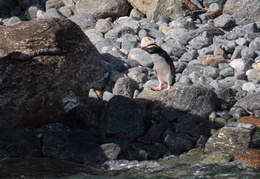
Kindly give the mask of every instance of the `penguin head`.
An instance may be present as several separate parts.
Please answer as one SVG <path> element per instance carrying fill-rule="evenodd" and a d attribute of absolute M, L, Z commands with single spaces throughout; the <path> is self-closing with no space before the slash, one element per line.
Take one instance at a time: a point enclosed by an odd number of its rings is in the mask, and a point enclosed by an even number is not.
<path fill-rule="evenodd" d="M 140 48 L 146 51 L 151 54 L 158 53 L 159 54 L 163 52 L 164 52 L 159 46 L 154 43 L 148 45 Z"/>

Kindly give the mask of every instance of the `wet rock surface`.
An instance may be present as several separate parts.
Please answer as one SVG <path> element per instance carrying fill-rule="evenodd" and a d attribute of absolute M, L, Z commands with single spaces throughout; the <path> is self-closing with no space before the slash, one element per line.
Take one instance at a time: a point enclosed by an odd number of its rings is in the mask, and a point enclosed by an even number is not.
<path fill-rule="evenodd" d="M 92 1 L 60 0 L 34 0 L 18 2 L 13 1 L 9 4 L 0 1 L 0 29 L 1 36 L 0 51 L 0 123 L 1 127 L 0 148 L 0 178 L 90 178 L 94 177 L 115 178 L 221 178 L 225 177 L 238 178 L 259 178 L 259 162 L 255 156 L 259 156 L 260 140 L 259 120 L 260 116 L 259 101 L 260 77 L 259 40 L 260 26 L 257 2 L 244 0 L 234 2 L 230 0 L 178 1 L 123 1 L 99 1 L 95 5 Z M 145 37 L 149 37 L 170 55 L 176 69 L 176 83 L 167 91 L 154 91 L 150 89 L 158 85 L 157 74 L 153 66 L 150 54 L 139 48 Z M 85 8 L 88 2 L 93 8 Z"/>

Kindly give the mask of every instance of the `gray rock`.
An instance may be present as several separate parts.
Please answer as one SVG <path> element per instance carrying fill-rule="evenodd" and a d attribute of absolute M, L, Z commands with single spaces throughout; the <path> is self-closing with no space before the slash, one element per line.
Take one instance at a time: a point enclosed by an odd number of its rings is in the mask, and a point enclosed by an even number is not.
<path fill-rule="evenodd" d="M 235 20 L 231 15 L 227 14 L 222 14 L 222 15 L 214 19 L 214 24 L 217 28 L 218 27 L 226 29 L 232 27 L 236 24 Z"/>
<path fill-rule="evenodd" d="M 138 63 L 144 67 L 150 67 L 150 69 L 153 65 L 153 62 L 152 61 L 149 53 L 139 48 L 133 48 L 135 49 L 131 49 L 129 53 L 128 58 L 133 59 L 131 60 L 136 60 Z"/>
<path fill-rule="evenodd" d="M 240 7 L 242 3 L 242 0 L 226 0 L 226 2 L 224 6 L 223 11 L 225 14 L 231 14 L 231 15 L 235 13 Z"/>
<path fill-rule="evenodd" d="M 181 44 L 186 45 L 187 45 L 189 40 L 193 38 L 191 36 L 190 38 L 188 34 L 188 38 L 187 35 L 189 32 L 189 30 L 184 28 L 174 28 L 176 29 L 171 29 L 170 32 L 170 36 L 171 38 L 176 40 L 180 42 Z"/>
<path fill-rule="evenodd" d="M 167 41 L 165 42 L 167 43 L 162 44 L 161 47 L 170 55 L 176 56 L 177 57 L 181 57 L 186 51 L 187 53 L 187 48 L 183 45 L 177 40 L 172 39 Z"/>
<path fill-rule="evenodd" d="M 157 96 L 155 100 L 159 102 L 162 110 L 166 108 L 178 110 L 183 112 L 187 112 L 189 114 L 194 116 L 194 121 L 196 117 L 200 117 L 200 120 L 207 119 L 208 119 L 209 114 L 216 109 L 217 105 L 217 101 L 216 94 L 211 89 L 203 87 L 199 85 L 195 85 L 187 86 L 181 85 L 183 86 L 175 86 L 170 90 L 167 92 L 161 93 Z"/>
<path fill-rule="evenodd" d="M 61 18 L 65 17 L 59 10 L 52 8 L 50 9 L 49 9 L 44 13 L 42 18 L 44 19 L 53 18 Z"/>
<path fill-rule="evenodd" d="M 260 2 L 257 0 L 242 0 L 240 6 L 235 12 L 233 15 L 238 25 L 239 24 L 247 24 L 249 23 L 258 21 L 260 17 Z"/>
<path fill-rule="evenodd" d="M 62 0 L 65 5 L 66 6 L 70 8 L 74 8 L 75 5 L 78 0 Z"/>
<path fill-rule="evenodd" d="M 241 58 L 241 52 L 244 47 L 245 49 L 245 46 L 239 46 L 235 47 L 235 50 L 232 55 L 231 60 L 233 60 L 237 58 Z"/>
<path fill-rule="evenodd" d="M 250 147 L 252 133 L 255 127 L 253 125 L 245 123 L 229 123 L 224 127 L 222 128 L 217 131 L 211 136 L 206 144 L 205 149 L 206 152 L 223 151 L 227 151 L 231 153 L 233 153 L 241 149 L 244 149 Z"/>
<path fill-rule="evenodd" d="M 68 18 L 68 19 L 72 21 L 81 27 L 81 28 L 84 32 L 85 30 L 94 28 L 97 21 L 96 17 L 94 15 L 90 14 L 80 13 L 82 14 L 76 14 Z"/>
<path fill-rule="evenodd" d="M 171 19 L 175 19 L 188 13 L 188 11 L 184 9 L 182 4 L 175 0 L 174 1 L 170 0 L 165 0 L 163 3 L 155 1 L 156 2 L 150 3 L 146 3 L 144 2 L 140 3 L 140 1 L 134 0 L 129 0 L 130 3 L 135 7 L 140 10 L 140 12 L 144 13 L 149 21 L 156 22 L 158 21 L 160 16 L 170 17 Z M 168 8 L 171 7 L 170 9 Z"/>
<path fill-rule="evenodd" d="M 187 76 L 185 75 L 181 75 L 180 79 L 176 81 L 178 81 L 180 83 L 192 84 L 192 80 Z"/>
<path fill-rule="evenodd" d="M 204 6 L 206 7 L 210 7 L 210 5 L 214 3 L 218 3 L 223 7 L 227 0 L 204 0 L 203 3 Z"/>
<path fill-rule="evenodd" d="M 256 89 L 256 85 L 250 82 L 246 82 L 248 83 L 244 83 L 242 87 L 242 90 L 248 91 L 255 90 Z"/>
<path fill-rule="evenodd" d="M 231 108 L 229 113 L 231 114 L 234 119 L 238 120 L 243 116 L 247 116 L 248 114 L 246 110 L 238 106 L 235 106 Z"/>
<path fill-rule="evenodd" d="M 107 38 L 103 38 L 105 39 L 102 39 L 96 43 L 95 47 L 97 48 L 100 53 L 104 53 L 103 49 L 105 47 L 109 50 L 105 52 L 106 53 L 110 50 L 114 49 L 112 48 L 116 48 L 120 49 L 120 44 L 119 42 L 115 42 L 114 40 Z"/>
<path fill-rule="evenodd" d="M 244 72 L 235 72 L 235 77 L 239 80 L 246 80 L 246 73 Z"/>
<path fill-rule="evenodd" d="M 181 56 L 180 61 L 187 62 L 189 62 L 195 59 L 199 56 L 198 52 L 196 50 L 192 50 L 190 51 L 185 53 Z"/>
<path fill-rule="evenodd" d="M 136 89 L 138 89 L 138 85 L 137 82 L 130 78 L 126 77 L 122 77 L 118 79 L 115 85 L 113 90 L 113 94 L 118 95 L 124 96 L 129 98 L 133 98 L 133 94 Z"/>
<path fill-rule="evenodd" d="M 102 33 L 98 31 L 95 29 L 87 29 L 89 30 L 85 30 L 84 32 L 88 37 L 92 43 L 92 44 L 96 45 L 98 42 L 104 38 Z"/>
<path fill-rule="evenodd" d="M 127 70 L 128 66 L 120 57 L 117 57 L 111 54 L 107 53 L 103 54 L 101 54 L 101 58 L 106 62 L 108 63 L 107 65 L 110 71 L 114 71 L 113 70 L 115 71 L 122 72 L 126 70 Z"/>
<path fill-rule="evenodd" d="M 195 72 L 201 76 L 202 76 L 205 68 L 206 68 L 208 67 L 201 64 L 195 64 L 193 65 L 188 65 L 187 67 L 183 72 L 184 75 L 189 75 L 194 72 Z"/>
<path fill-rule="evenodd" d="M 192 29 L 196 29 L 197 27 L 193 19 L 189 16 L 185 17 L 180 17 L 173 21 L 169 23 L 169 26 L 175 28 L 179 28 Z"/>
<path fill-rule="evenodd" d="M 126 50 L 128 53 L 131 49 L 136 48 L 138 47 L 138 41 L 139 39 L 137 38 L 138 36 L 130 34 L 126 34 L 124 35 L 120 38 L 116 40 L 121 42 L 121 48 Z"/>
<path fill-rule="evenodd" d="M 114 22 L 115 26 L 117 27 L 124 26 L 129 27 L 134 30 L 134 33 L 138 33 L 138 32 L 140 29 L 140 22 L 137 20 L 133 18 L 128 17 L 126 16 L 127 17 L 122 17 L 115 21 Z"/>
<path fill-rule="evenodd" d="M 134 7 L 131 11 L 129 16 L 131 17 L 144 18 L 145 18 L 144 14 L 143 14 L 140 12 L 135 8 Z"/>
<path fill-rule="evenodd" d="M 147 110 L 143 107 L 132 100 L 128 98 L 121 96 L 114 96 L 107 104 L 104 109 L 102 113 L 102 119 L 103 121 L 107 121 L 107 126 L 106 133 L 107 135 L 111 135 L 120 139 L 130 140 L 132 141 L 136 138 L 143 136 L 146 130 L 146 125 L 149 115 Z"/>
<path fill-rule="evenodd" d="M 206 79 L 208 77 L 212 77 L 214 79 L 218 77 L 219 75 L 219 70 L 216 68 L 208 66 L 208 67 L 205 68 L 203 72 L 203 75 Z"/>
<path fill-rule="evenodd" d="M 164 39 L 165 37 L 164 33 L 156 29 L 146 29 L 147 33 L 148 31 L 148 36 L 149 36 L 155 39 L 158 38 Z"/>
<path fill-rule="evenodd" d="M 252 49 L 254 51 L 260 51 L 260 38 L 255 38 L 251 43 L 250 41 L 249 48 Z"/>
<path fill-rule="evenodd" d="M 63 6 L 65 5 L 63 1 L 61 0 L 50 0 L 52 1 L 49 0 L 44 3 L 45 5 L 46 3 L 45 7 L 46 11 L 47 11 L 52 8 L 57 9 L 58 9 Z"/>
<path fill-rule="evenodd" d="M 127 15 L 128 12 L 130 7 L 129 3 L 127 1 L 115 0 L 98 0 L 93 3 L 92 1 L 88 0 L 81 0 L 76 2 L 75 10 L 76 14 L 81 13 L 87 13 L 92 14 L 100 18 L 105 18 L 110 17 L 114 18 L 114 19 L 118 17 Z"/>
<path fill-rule="evenodd" d="M 232 76 L 231 77 L 227 77 L 218 81 L 220 84 L 221 85 L 228 87 L 230 87 L 234 86 L 235 83 L 237 79 L 235 78 L 237 77 Z"/>
<path fill-rule="evenodd" d="M 141 73 L 142 73 L 148 76 L 150 72 L 150 69 L 145 67 L 142 67 L 138 66 L 140 67 L 135 67 L 128 69 L 128 72 L 130 72 L 134 71 L 135 73 L 135 71 Z"/>
<path fill-rule="evenodd" d="M 246 58 L 250 58 L 254 59 L 256 56 L 256 54 L 253 49 L 249 48 L 250 47 L 246 47 L 242 49 L 241 52 L 241 57 L 245 59 Z"/>
<path fill-rule="evenodd" d="M 69 17 L 73 15 L 73 14 L 72 10 L 66 6 L 62 6 L 64 7 L 59 8 L 59 11 L 64 15 L 62 16 Z"/>
<path fill-rule="evenodd" d="M 130 27 L 126 26 L 118 26 L 120 27 L 116 27 L 110 30 L 105 34 L 105 38 L 107 38 L 114 39 L 119 38 L 126 34 L 135 34 L 134 30 Z"/>
<path fill-rule="evenodd" d="M 16 23 L 16 22 L 20 22 L 22 20 L 18 17 L 16 16 L 12 16 L 14 17 L 9 18 L 6 23 L 6 25 L 10 25 Z"/>
<path fill-rule="evenodd" d="M 187 64 L 183 62 L 174 62 L 175 70 L 176 73 L 182 73 L 187 66 Z"/>
<path fill-rule="evenodd" d="M 43 10 L 43 8 L 42 7 L 38 5 L 39 6 L 36 5 L 34 6 L 27 7 L 29 8 L 27 9 L 26 10 L 24 14 L 25 18 L 28 20 L 36 19 L 37 17 L 37 11 L 39 10 Z"/>
<path fill-rule="evenodd" d="M 148 80 L 147 75 L 143 73 L 137 72 L 130 72 L 129 74 L 128 72 L 128 77 L 134 80 L 139 84 L 143 84 L 147 82 Z"/>
<path fill-rule="evenodd" d="M 138 37 L 139 35 L 140 39 L 144 39 L 143 38 L 148 36 L 148 32 L 146 30 L 142 29 L 138 32 Z"/>
<path fill-rule="evenodd" d="M 213 19 L 214 19 L 213 15 L 208 13 L 202 13 L 204 14 L 200 14 L 199 17 L 199 18 L 203 21 L 201 22 L 205 24 L 208 20 Z"/>
<path fill-rule="evenodd" d="M 229 68 L 230 67 L 229 63 L 224 63 L 226 62 L 222 63 L 219 63 L 218 66 L 220 70 L 222 70 L 226 68 Z"/>
<path fill-rule="evenodd" d="M 233 54 L 234 51 L 236 46 L 235 42 L 231 41 L 228 41 L 228 42 L 222 45 L 223 50 L 224 50 L 229 54 Z"/>
<path fill-rule="evenodd" d="M 211 45 L 212 44 L 212 40 L 207 37 L 199 36 L 196 37 L 189 42 L 189 46 L 190 45 L 192 49 L 198 50 L 204 47 L 207 47 Z"/>
<path fill-rule="evenodd" d="M 228 68 L 226 68 L 220 71 L 219 74 L 220 76 L 225 77 L 234 76 L 235 74 L 234 69 L 230 67 Z"/>
<path fill-rule="evenodd" d="M 245 97 L 241 99 L 236 102 L 235 106 L 241 107 L 246 110 L 251 111 L 259 110 L 260 108 L 260 93 L 258 92 L 256 93 L 250 94 Z"/>
<path fill-rule="evenodd" d="M 247 40 L 243 37 L 241 37 L 237 39 L 236 38 L 235 43 L 239 46 L 247 46 L 248 44 Z"/>
<path fill-rule="evenodd" d="M 97 20 L 95 28 L 102 33 L 106 33 L 107 32 L 113 28 L 112 25 L 111 18 L 107 18 L 105 19 L 101 19 Z"/>
<path fill-rule="evenodd" d="M 260 71 L 255 69 L 251 69 L 247 71 L 246 74 L 248 81 L 251 81 L 256 80 L 260 81 Z"/>
<path fill-rule="evenodd" d="M 114 94 L 107 91 L 104 91 L 103 96 L 103 100 L 105 101 L 109 101 L 114 95 Z"/>

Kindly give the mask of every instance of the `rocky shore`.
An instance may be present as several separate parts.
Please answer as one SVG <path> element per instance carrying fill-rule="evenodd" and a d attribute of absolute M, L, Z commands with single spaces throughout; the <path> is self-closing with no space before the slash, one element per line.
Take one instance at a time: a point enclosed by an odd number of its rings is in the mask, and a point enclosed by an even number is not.
<path fill-rule="evenodd" d="M 196 178 L 223 178 L 227 177 L 240 178 L 258 178 L 260 163 L 260 2 L 256 0 L 173 0 L 155 1 L 115 0 L 105 1 L 99 0 L 94 3 L 88 0 L 39 0 L 21 1 L 11 0 L 10 2 L 0 1 L 0 152 L 0 178 L 18 178 L 22 177 L 37 178 L 85 178 L 99 175 L 106 178 L 143 178 L 147 177 L 176 178 L 187 177 Z M 149 54 L 140 48 L 141 42 L 145 37 L 150 37 L 171 56 L 176 72 L 176 83 L 167 91 L 154 91 L 150 89 L 159 83 Z"/>

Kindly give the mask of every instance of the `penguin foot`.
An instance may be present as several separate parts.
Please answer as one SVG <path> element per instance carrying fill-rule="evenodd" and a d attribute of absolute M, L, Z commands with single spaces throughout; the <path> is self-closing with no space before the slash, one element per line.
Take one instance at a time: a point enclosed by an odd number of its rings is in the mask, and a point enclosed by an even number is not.
<path fill-rule="evenodd" d="M 169 84 L 168 86 L 165 90 L 164 88 L 164 91 L 167 91 L 171 89 L 171 86 Z"/>
<path fill-rule="evenodd" d="M 157 87 L 150 88 L 155 91 L 160 91 L 161 90 L 161 86 L 157 86 Z"/>

